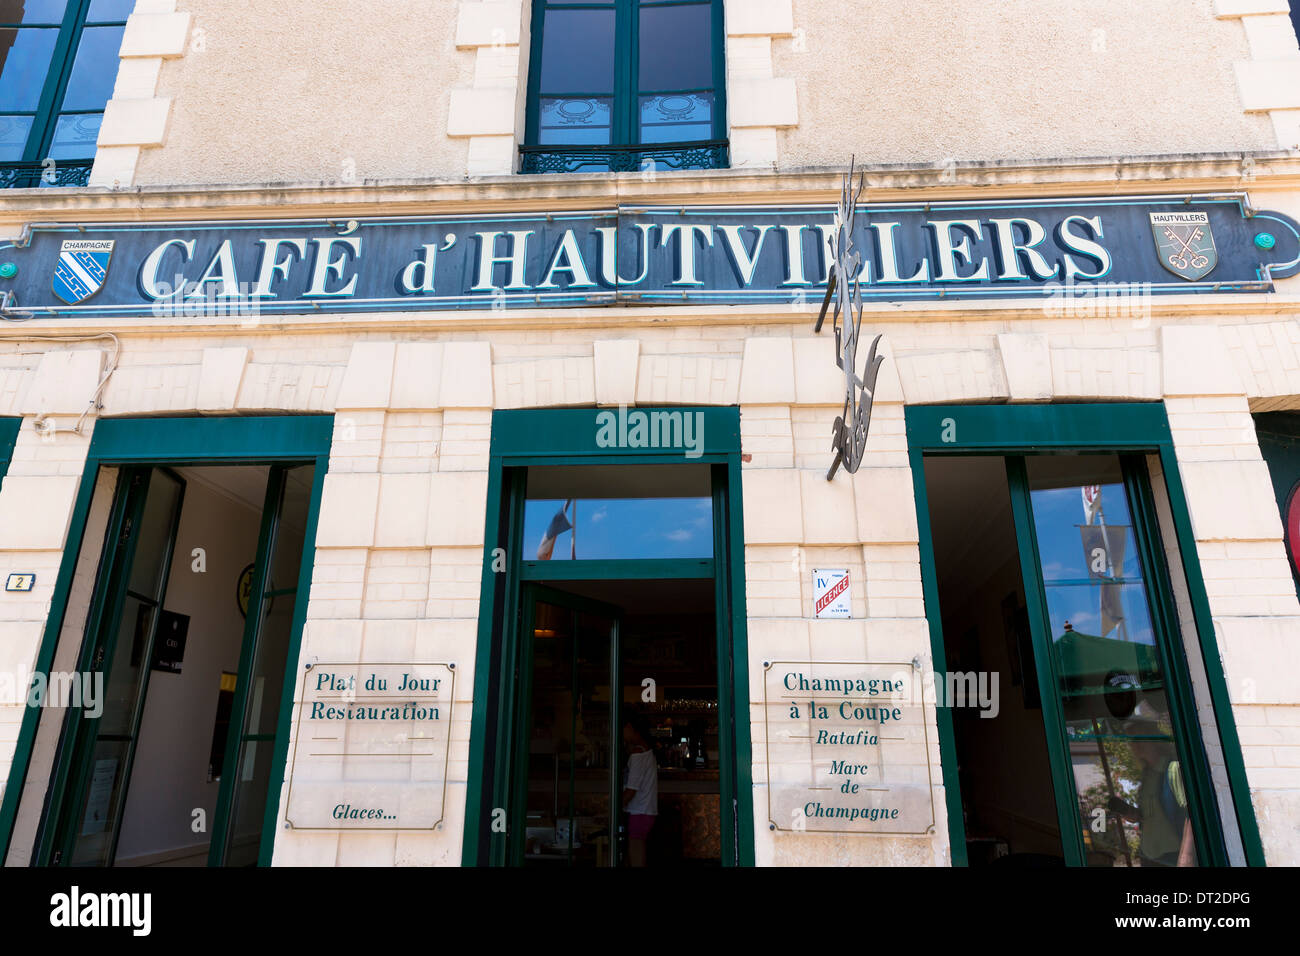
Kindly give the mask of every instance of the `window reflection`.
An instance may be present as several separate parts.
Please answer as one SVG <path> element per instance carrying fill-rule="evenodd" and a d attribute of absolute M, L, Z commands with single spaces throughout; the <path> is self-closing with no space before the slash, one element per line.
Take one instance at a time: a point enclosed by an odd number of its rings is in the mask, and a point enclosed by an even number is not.
<path fill-rule="evenodd" d="M 713 556 L 712 498 L 708 465 L 657 465 L 647 466 L 593 465 L 532 467 L 528 469 L 524 522 L 525 560 L 701 559 Z"/>
<path fill-rule="evenodd" d="M 1155 638 L 1149 601 L 1118 456 L 1035 457 L 1027 460 L 1033 518 L 1048 609 L 1049 624 L 1081 827 L 1090 866 L 1193 866 L 1196 862 L 1183 764 L 1176 746 L 1163 666 Z"/>

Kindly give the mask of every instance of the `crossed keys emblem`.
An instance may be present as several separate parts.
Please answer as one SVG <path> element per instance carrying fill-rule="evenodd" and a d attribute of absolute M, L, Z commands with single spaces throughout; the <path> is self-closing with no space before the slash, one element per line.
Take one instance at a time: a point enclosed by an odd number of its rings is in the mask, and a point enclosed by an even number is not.
<path fill-rule="evenodd" d="M 857 351 L 862 320 L 863 304 L 859 277 L 862 261 L 860 252 L 854 249 L 852 237 L 857 201 L 863 189 L 863 181 L 860 177 L 855 188 L 852 162 L 845 178 L 830 240 L 831 264 L 828 274 L 827 289 L 814 330 L 819 333 L 833 302 L 832 322 L 835 339 L 836 363 L 845 375 L 845 400 L 841 415 L 836 418 L 832 430 L 832 449 L 835 455 L 826 477 L 831 480 L 842 463 L 849 475 L 858 470 L 866 446 L 877 376 L 885 357 L 876 355 L 880 334 L 871 342 L 862 376 L 857 375 Z"/>
<path fill-rule="evenodd" d="M 1190 281 L 1199 280 L 1217 266 L 1217 253 L 1208 212 L 1184 210 L 1178 211 L 1148 213 L 1161 265 L 1173 274 Z"/>
<path fill-rule="evenodd" d="M 1172 228 L 1166 227 L 1164 231 L 1166 238 L 1178 246 L 1178 250 L 1167 258 L 1169 262 L 1178 272 L 1190 269 L 1199 269 L 1209 263 L 1209 258 L 1193 248 L 1193 243 L 1197 242 L 1204 237 L 1204 231 L 1197 226 L 1186 240 L 1176 234 Z"/>

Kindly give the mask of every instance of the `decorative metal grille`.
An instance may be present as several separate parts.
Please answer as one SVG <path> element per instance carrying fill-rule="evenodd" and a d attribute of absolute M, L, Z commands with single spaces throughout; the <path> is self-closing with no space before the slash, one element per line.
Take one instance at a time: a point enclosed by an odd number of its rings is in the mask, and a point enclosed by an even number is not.
<path fill-rule="evenodd" d="M 89 160 L 69 160 L 43 164 L 39 162 L 0 162 L 0 188 L 33 188 L 45 186 L 70 187 L 87 186 L 93 162 Z"/>
<path fill-rule="evenodd" d="M 647 144 L 628 146 L 520 146 L 522 174 L 570 172 L 627 172 L 727 168 L 729 161 L 727 140 L 688 143 Z"/>

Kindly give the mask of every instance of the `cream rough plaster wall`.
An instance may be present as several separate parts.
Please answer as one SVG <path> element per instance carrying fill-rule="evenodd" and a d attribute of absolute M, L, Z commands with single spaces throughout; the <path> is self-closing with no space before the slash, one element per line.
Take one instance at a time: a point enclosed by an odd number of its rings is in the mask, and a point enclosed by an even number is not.
<path fill-rule="evenodd" d="M 287 182 L 359 182 L 371 179 L 464 177 L 469 144 L 446 136 L 450 88 L 470 82 L 475 56 L 456 49 L 457 0 L 371 0 L 365 3 L 322 3 L 317 0 L 178 0 L 177 10 L 191 15 L 191 42 L 183 56 L 163 62 L 157 95 L 173 100 L 165 145 L 141 151 L 134 185 Z"/>
<path fill-rule="evenodd" d="M 1208 152 L 1277 148 L 1277 138 L 1267 113 L 1243 113 L 1233 64 L 1251 57 L 1241 20 L 1216 19 L 1211 0 L 979 0 L 958 4 L 943 0 L 860 0 L 850 5 L 794 0 L 794 38 L 773 40 L 775 76 L 797 77 L 799 126 L 778 131 L 780 169 L 847 165 L 851 153 L 870 162 L 926 162 Z"/>
<path fill-rule="evenodd" d="M 829 335 L 814 338 L 805 316 L 769 315 L 752 324 L 711 323 L 680 309 L 667 324 L 633 310 L 606 311 L 598 328 L 528 324 L 482 332 L 440 327 L 437 316 L 407 316 L 401 331 L 323 325 L 297 332 L 288 322 L 183 333 L 127 332 L 119 365 L 104 397 L 106 415 L 333 411 L 337 418 L 302 655 L 345 660 L 455 660 L 458 665 L 446 823 L 437 835 L 278 832 L 277 863 L 457 863 L 460 858 L 491 408 L 662 402 L 738 403 L 742 408 L 743 475 L 753 745 L 762 754 L 761 662 L 773 658 L 929 659 L 914 506 L 903 428 L 905 402 L 1164 399 L 1169 410 L 1202 566 L 1242 740 L 1248 777 L 1270 863 L 1297 863 L 1294 793 L 1300 788 L 1299 693 L 1288 678 L 1300 613 L 1282 552 L 1281 527 L 1248 415 L 1253 407 L 1300 407 L 1300 321 L 1260 305 L 1260 314 L 1053 315 L 1020 307 L 976 314 L 944 306 L 919 321 L 894 312 L 869 317 L 885 334 L 886 369 L 863 470 L 824 482 L 830 423 L 840 400 Z M 46 411 L 65 417 L 82 407 L 102 366 L 98 347 L 0 340 L 0 414 L 24 414 L 24 439 L 0 498 L 0 513 L 22 516 L 0 539 L 0 570 L 37 567 L 53 577 L 85 449 L 84 439 L 63 433 L 51 444 L 36 441 L 30 419 Z M 932 839 L 774 834 L 765 828 L 762 757 L 754 765 L 758 861 L 942 864 L 949 860 L 940 767 L 932 736 L 937 828 Z M 832 561 L 859 573 L 853 622 L 814 622 L 808 569 Z M 16 666 L 34 655 L 48 595 L 0 603 L 0 617 L 24 639 L 6 644 Z M 16 715 L 5 713 L 0 763 L 8 763 L 17 732 Z M 39 510 L 29 507 L 34 493 L 51 500 Z M 1243 488 L 1240 496 L 1223 496 L 1225 483 Z"/>

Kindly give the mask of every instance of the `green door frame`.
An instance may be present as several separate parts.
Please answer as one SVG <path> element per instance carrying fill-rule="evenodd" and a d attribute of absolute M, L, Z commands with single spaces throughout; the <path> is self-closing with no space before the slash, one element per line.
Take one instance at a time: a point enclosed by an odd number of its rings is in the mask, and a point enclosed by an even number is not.
<path fill-rule="evenodd" d="M 522 624 L 523 582 L 566 579 L 713 578 L 718 617 L 719 713 L 731 719 L 730 733 L 720 733 L 723 865 L 753 865 L 754 841 L 740 456 L 739 407 L 637 408 L 636 412 L 701 414 L 701 446 L 693 457 L 665 448 L 603 447 L 598 441 L 600 416 L 622 413 L 588 408 L 495 411 L 493 416 L 475 678 L 462 857 L 463 866 L 505 864 L 506 836 L 493 825 L 511 803 L 514 760 L 501 738 L 506 729 L 517 727 L 522 703 L 511 690 L 520 663 L 517 635 Z M 711 465 L 714 508 L 714 554 L 730 560 L 524 561 L 509 545 L 521 535 L 523 523 L 523 469 L 530 465 L 664 464 L 683 463 Z"/>
<path fill-rule="evenodd" d="M 268 803 L 277 804 L 288 752 L 288 731 L 298 659 L 314 560 L 314 546 L 321 494 L 333 431 L 333 415 L 105 419 L 96 423 L 76 497 L 49 613 L 34 666 L 34 673 L 50 672 L 87 526 L 98 471 L 101 466 L 250 464 L 293 463 L 314 464 L 315 470 L 290 641 L 278 725 L 286 730 L 276 741 Z M 26 708 L 0 811 L 0 864 L 6 859 L 33 751 L 41 708 Z M 39 865 L 50 862 L 52 828 L 44 811 L 33 860 Z M 264 825 L 259 863 L 267 865 L 274 836 L 273 822 L 269 829 Z M 66 721 L 59 752 L 62 759 L 67 731 Z M 76 712 L 70 709 L 65 720 L 71 721 Z"/>
<path fill-rule="evenodd" d="M 923 460 L 925 455 L 1024 455 L 1071 451 L 1120 453 L 1125 463 L 1125 490 L 1134 502 L 1135 526 L 1149 502 L 1142 502 L 1144 482 L 1137 479 L 1138 453 L 1156 454 L 1160 461 L 1191 604 L 1196 631 L 1232 795 L 1234 812 L 1248 865 L 1264 865 L 1264 856 L 1223 671 L 1166 411 L 1162 403 L 947 406 L 910 406 L 904 411 L 917 510 L 923 585 L 935 669 L 946 665 Z M 966 865 L 965 839 L 951 707 L 937 709 L 953 865 Z M 1162 654 L 1172 690 L 1170 701 L 1182 718 L 1179 744 L 1193 764 L 1188 774 L 1202 784 L 1205 757 L 1199 745 L 1184 747 L 1199 726 L 1189 707 L 1190 690 L 1185 661 L 1178 655 Z M 1177 634 L 1167 580 L 1152 572 L 1162 564 L 1153 550 L 1158 530 L 1137 527 L 1154 619 L 1168 634 Z M 1017 520 L 1023 575 L 1038 574 L 1036 542 L 1024 539 L 1021 529 L 1033 527 Z M 1007 465 L 1014 512 L 1021 518 L 1028 505 L 1027 490 L 1013 463 Z M 1204 832 L 1206 820 L 1201 819 L 1198 843 L 1212 852 L 1202 863 L 1224 863 L 1221 835 Z M 1071 848 L 1071 834 L 1077 828 L 1072 817 L 1067 828 L 1062 814 L 1062 838 L 1068 861 L 1079 862 L 1081 847 Z M 1056 695 L 1049 668 L 1039 667 L 1040 692 L 1046 708 Z M 1054 741 L 1049 733 L 1048 744 L 1056 778 L 1061 764 L 1064 739 Z M 1213 789 L 1202 787 L 1202 808 L 1213 806 Z M 1030 616 L 1041 619 L 1046 609 L 1030 606 Z M 1032 599 L 1033 579 L 1025 577 L 1026 596 Z M 1046 649 L 1035 647 L 1036 656 Z"/>
<path fill-rule="evenodd" d="M 164 471 L 180 488 L 170 519 L 166 548 L 154 594 L 147 597 L 157 612 L 161 611 L 173 558 L 186 484 L 183 479 L 168 470 L 135 465 L 124 469 L 116 489 L 94 599 L 88 614 L 84 640 L 79 659 L 79 670 L 91 672 L 105 668 L 105 687 L 108 683 L 108 670 L 116 661 L 117 643 L 123 638 L 119 624 L 127 597 L 145 508 L 157 471 Z M 67 757 L 57 761 L 45 808 L 49 836 L 46 854 L 55 865 L 65 858 L 70 864 L 78 837 L 78 818 L 84 811 L 79 797 L 84 794 L 92 773 L 95 745 L 104 738 L 98 730 L 103 717 L 78 721 L 71 710 L 65 716 L 59 752 Z M 154 613 L 141 650 L 141 669 L 129 724 L 129 740 L 123 763 L 121 791 L 114 807 L 108 861 L 115 859 L 121 822 L 129 792 L 132 767 L 151 674 L 150 662 L 161 614 Z M 129 594 L 142 602 L 146 595 Z"/>

